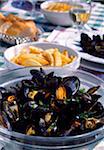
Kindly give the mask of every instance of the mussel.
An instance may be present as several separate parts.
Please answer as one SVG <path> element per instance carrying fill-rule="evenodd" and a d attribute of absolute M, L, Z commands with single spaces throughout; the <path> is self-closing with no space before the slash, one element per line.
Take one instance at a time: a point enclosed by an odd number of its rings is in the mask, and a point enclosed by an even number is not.
<path fill-rule="evenodd" d="M 71 95 L 75 95 L 79 89 L 80 85 L 80 81 L 77 77 L 73 76 L 74 77 L 67 77 L 63 78 L 63 84 L 66 89 L 67 93 L 67 96 L 70 97 Z"/>
<path fill-rule="evenodd" d="M 35 135 L 36 134 L 35 127 L 34 125 L 29 125 L 26 129 L 26 134 L 29 135 Z"/>
<path fill-rule="evenodd" d="M 31 75 L 32 75 L 32 79 L 38 87 L 40 87 L 44 86 L 44 81 L 45 73 L 42 69 L 42 68 L 39 70 L 35 70 L 35 69 L 30 71 Z"/>
<path fill-rule="evenodd" d="M 15 122 L 19 119 L 19 115 L 18 106 L 16 103 L 17 102 L 11 103 L 13 104 L 9 104 L 8 101 L 4 101 L 3 104 L 3 109 L 7 115 L 9 119 L 13 122 Z"/>
<path fill-rule="evenodd" d="M 2 127 L 6 128 L 11 131 L 12 129 L 10 122 L 8 119 L 8 118 L 5 112 L 3 111 L 1 112 L 0 113 L 0 126 L 4 126 Z"/>

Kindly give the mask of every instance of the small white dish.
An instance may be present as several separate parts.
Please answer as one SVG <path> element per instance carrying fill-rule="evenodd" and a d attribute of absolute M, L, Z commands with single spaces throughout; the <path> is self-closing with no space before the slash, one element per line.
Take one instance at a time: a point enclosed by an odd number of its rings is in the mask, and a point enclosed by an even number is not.
<path fill-rule="evenodd" d="M 57 25 L 67 26 L 72 25 L 72 19 L 70 18 L 69 11 L 64 12 L 60 12 L 50 11 L 46 10 L 47 6 L 52 3 L 55 2 L 60 2 L 67 3 L 69 2 L 64 0 L 62 1 L 58 0 L 54 1 L 55 0 L 51 0 L 49 1 L 43 2 L 40 7 L 41 7 L 41 10 L 47 20 L 51 23 Z"/>
<path fill-rule="evenodd" d="M 24 66 L 19 65 L 12 62 L 11 63 L 11 59 L 15 56 L 18 55 L 23 48 L 26 48 L 30 46 L 35 46 L 41 48 L 45 50 L 46 49 L 54 48 L 58 48 L 60 51 L 65 50 L 67 50 L 70 56 L 71 55 L 76 56 L 76 59 L 72 62 L 69 64 L 62 66 L 62 68 L 67 67 L 71 69 L 75 70 L 79 67 L 80 63 L 80 58 L 79 53 L 70 48 L 60 45 L 51 43 L 37 42 L 29 42 L 31 43 L 27 43 L 14 46 L 7 49 L 4 53 L 4 57 L 6 64 L 6 66 L 10 69 L 12 69 L 23 68 Z M 49 67 L 49 66 L 47 67 L 43 66 L 43 68 L 55 68 L 53 69 L 57 68 L 61 68 L 59 67 Z"/>

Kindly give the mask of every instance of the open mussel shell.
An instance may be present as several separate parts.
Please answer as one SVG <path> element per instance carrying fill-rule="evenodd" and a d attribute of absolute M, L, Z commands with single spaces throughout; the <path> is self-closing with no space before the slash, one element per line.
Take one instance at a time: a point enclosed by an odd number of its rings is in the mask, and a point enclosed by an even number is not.
<path fill-rule="evenodd" d="M 66 89 L 68 94 L 66 95 L 70 96 L 75 94 L 75 92 L 76 94 L 79 89 L 80 85 L 80 81 L 77 77 L 73 76 L 69 77 L 67 77 L 63 78 L 63 85 L 64 85 Z"/>
<path fill-rule="evenodd" d="M 0 114 L 0 126 L 1 126 L 8 129 L 9 130 L 11 130 L 12 129 L 9 121 L 8 120 L 6 113 L 3 111 L 1 111 Z"/>
<path fill-rule="evenodd" d="M 44 132 L 43 135 L 46 136 L 54 135 L 55 136 L 56 131 L 57 133 L 57 124 L 58 118 L 54 119 L 53 121 L 47 128 Z"/>
<path fill-rule="evenodd" d="M 40 70 L 35 70 L 37 69 L 31 70 L 30 71 L 31 75 L 34 77 L 39 78 L 43 78 L 45 75 L 45 73 L 41 67 Z"/>
<path fill-rule="evenodd" d="M 36 83 L 36 85 L 40 87 L 44 85 L 44 79 L 45 75 L 43 71 L 42 72 L 42 68 L 39 72 L 39 70 L 34 70 L 36 69 L 30 71 L 30 72 L 32 76 L 32 80 Z"/>
<path fill-rule="evenodd" d="M 4 101 L 2 106 L 3 108 L 3 109 L 8 117 L 12 122 L 15 122 L 19 119 L 18 108 L 17 104 L 11 105 L 13 106 L 10 106 L 8 101 Z"/>
<path fill-rule="evenodd" d="M 30 101 L 26 102 L 23 106 L 22 112 L 23 116 L 22 115 L 23 119 L 31 119 L 32 117 L 33 112 L 35 114 L 36 111 L 37 113 L 37 109 L 38 105 L 34 102 L 36 101 Z"/>
<path fill-rule="evenodd" d="M 26 134 L 29 135 L 35 135 L 36 134 L 35 127 L 34 125 L 28 125 L 26 129 Z"/>
<path fill-rule="evenodd" d="M 93 94 L 98 91 L 98 89 L 101 87 L 99 86 L 95 86 L 97 87 L 93 87 L 88 90 L 87 93 L 92 95 Z"/>
<path fill-rule="evenodd" d="M 5 96 L 9 95 L 8 94 L 8 90 L 3 87 L 0 87 L 0 100 L 4 100 Z"/>

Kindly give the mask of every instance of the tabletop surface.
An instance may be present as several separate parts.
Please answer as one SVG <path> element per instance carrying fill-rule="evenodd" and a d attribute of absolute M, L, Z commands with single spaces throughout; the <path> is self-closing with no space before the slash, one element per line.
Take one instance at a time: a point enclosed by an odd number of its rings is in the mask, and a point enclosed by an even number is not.
<path fill-rule="evenodd" d="M 97 6 L 95 10 L 96 11 L 96 15 L 95 12 L 92 14 L 92 16 L 89 21 L 89 26 L 93 28 L 99 30 L 99 28 L 102 32 L 104 29 L 104 5 L 102 5 L 98 3 L 92 3 Z M 37 26 L 41 29 L 42 33 L 43 33 L 41 37 L 44 39 L 47 38 L 48 33 L 50 34 L 56 27 L 56 26 L 49 23 L 44 19 L 43 15 L 38 14 L 40 15 L 34 19 L 36 24 L 37 24 Z M 29 14 L 28 13 L 23 11 L 22 14 L 21 12 L 15 11 L 13 10 L 15 9 L 11 9 L 11 7 L 10 2 L 2 8 L 1 9 L 0 11 L 5 14 L 5 15 L 9 13 L 18 14 L 20 13 L 22 17 L 26 16 L 24 17 L 29 17 Z M 10 46 L 10 45 L 0 42 L 0 70 L 5 69 L 5 66 L 3 57 L 3 53 L 6 48 Z M 99 72 L 95 70 L 95 71 L 87 69 L 81 66 L 80 67 L 79 69 L 89 72 L 95 75 L 104 80 L 104 70 L 103 72 Z M 104 148 L 104 141 L 103 144 L 99 147 L 95 149 L 97 150 L 103 150 Z M 0 71 L 1 74 L 3 72 L 1 71 Z"/>

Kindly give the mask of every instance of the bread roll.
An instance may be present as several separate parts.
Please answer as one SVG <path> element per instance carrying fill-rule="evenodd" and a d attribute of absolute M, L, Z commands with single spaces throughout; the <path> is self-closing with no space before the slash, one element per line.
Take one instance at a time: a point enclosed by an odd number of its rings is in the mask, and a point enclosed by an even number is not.
<path fill-rule="evenodd" d="M 8 20 L 12 22 L 19 21 L 20 21 L 24 20 L 12 14 L 10 14 L 6 16 L 6 20 L 8 21 Z"/>
<path fill-rule="evenodd" d="M 23 22 L 18 21 L 17 23 L 17 21 L 15 22 L 7 29 L 6 34 L 14 36 L 29 37 L 35 37 L 37 33 L 37 28 L 35 27 L 35 23 L 33 26 L 32 22 L 30 25 L 30 23 L 26 23 L 22 21 Z"/>
<path fill-rule="evenodd" d="M 0 13 L 0 27 L 6 20 L 5 15 L 4 17 L 2 13 Z"/>

